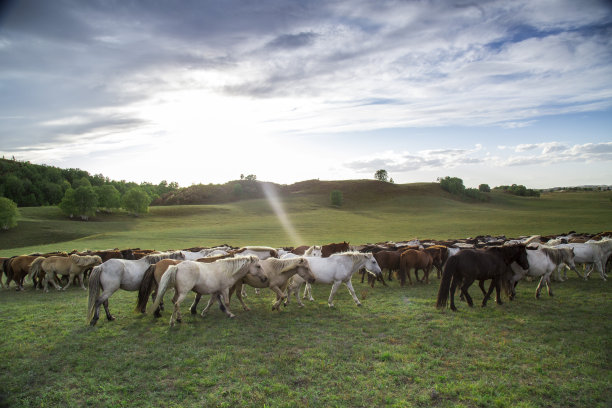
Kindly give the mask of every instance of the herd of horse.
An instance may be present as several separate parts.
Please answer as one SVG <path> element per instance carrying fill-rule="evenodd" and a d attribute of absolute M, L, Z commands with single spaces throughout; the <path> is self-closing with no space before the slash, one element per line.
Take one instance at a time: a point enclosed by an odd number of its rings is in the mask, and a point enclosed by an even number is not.
<path fill-rule="evenodd" d="M 568 267 L 585 280 L 595 268 L 605 281 L 607 264 L 612 258 L 612 233 L 585 236 L 572 233 L 563 236 L 546 237 L 536 236 L 513 239 L 486 237 L 464 240 L 442 241 L 413 241 L 350 246 L 347 242 L 279 249 L 259 246 L 235 248 L 226 245 L 210 248 L 192 248 L 176 251 L 159 252 L 150 250 L 115 250 L 68 254 L 59 253 L 24 255 L 1 259 L 0 283 L 4 287 L 15 281 L 18 290 L 23 290 L 25 277 L 29 277 L 35 287 L 48 291 L 49 282 L 58 290 L 67 288 L 76 280 L 88 293 L 87 321 L 93 326 L 98 322 L 101 305 L 109 321 L 114 320 L 109 308 L 108 299 L 119 289 L 138 292 L 136 311 L 146 313 L 149 297 L 154 301 L 151 310 L 156 317 L 162 316 L 164 292 L 174 288 L 170 325 L 182 321 L 180 306 L 190 292 L 197 293 L 189 312 L 196 315 L 198 303 L 203 295 L 209 295 L 208 305 L 200 312 L 203 317 L 216 301 L 229 318 L 234 316 L 230 309 L 231 296 L 235 293 L 244 310 L 250 310 L 244 300 L 244 287 L 249 286 L 259 289 L 268 288 L 276 294 L 271 310 L 280 310 L 280 304 L 288 305 L 292 293 L 299 306 L 304 306 L 299 295 L 301 287 L 305 286 L 302 297 L 312 299 L 311 283 L 332 285 L 327 304 L 334 308 L 334 297 L 339 287 L 344 283 L 357 306 L 362 306 L 350 281 L 355 273 L 362 273 L 361 283 L 368 275 L 368 283 L 373 287 L 378 280 L 385 286 L 395 275 L 401 286 L 412 284 L 411 271 L 417 282 L 429 283 L 429 275 L 435 267 L 440 282 L 435 307 L 444 308 L 450 303 L 450 310 L 457 311 L 454 296 L 457 290 L 470 307 L 474 300 L 467 290 L 477 280 L 483 295 L 482 307 L 486 305 L 495 288 L 497 304 L 502 304 L 502 290 L 511 300 L 515 297 L 517 283 L 526 277 L 541 279 L 535 291 L 538 298 L 544 283 L 552 297 L 551 278 L 556 271 L 559 280 Z M 585 265 L 584 276 L 577 270 L 576 264 Z M 388 272 L 386 282 L 383 273 L 385 268 Z M 83 284 L 88 274 L 88 288 Z M 485 288 L 485 281 L 490 281 L 489 288 Z M 6 284 L 1 278 L 6 275 Z"/>

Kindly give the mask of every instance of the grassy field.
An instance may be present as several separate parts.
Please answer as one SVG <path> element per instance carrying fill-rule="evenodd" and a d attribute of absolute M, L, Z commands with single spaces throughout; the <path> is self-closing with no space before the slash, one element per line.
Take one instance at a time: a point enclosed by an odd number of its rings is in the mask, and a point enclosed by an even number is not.
<path fill-rule="evenodd" d="M 352 279 L 364 307 L 356 307 L 345 288 L 339 289 L 333 310 L 326 303 L 330 287 L 314 286 L 315 302 L 300 310 L 294 302 L 281 312 L 271 312 L 272 293 L 266 290 L 257 296 L 249 289 L 250 312 L 243 312 L 234 298 L 232 305 L 237 319 L 228 319 L 216 308 L 205 319 L 187 314 L 192 296 L 183 303 L 184 322 L 172 330 L 168 326 L 169 312 L 160 320 L 134 313 L 136 293 L 119 291 L 110 298 L 110 307 L 117 320 L 108 323 L 103 316 L 94 329 L 86 324 L 87 294 L 75 286 L 64 292 L 40 293 L 26 283 L 26 292 L 0 289 L 0 407 L 128 406 L 145 407 L 221 406 L 288 407 L 300 406 L 495 407 L 608 407 L 612 405 L 612 371 L 611 356 L 612 310 L 609 283 L 596 278 L 584 282 L 573 275 L 569 281 L 554 284 L 555 297 L 534 298 L 535 282 L 521 282 L 516 301 L 470 309 L 461 301 L 458 314 L 434 309 L 438 281 L 401 288 L 396 281 L 373 289 Z M 288 236 L 266 199 L 219 205 L 152 207 L 150 213 L 138 219 L 119 213 L 83 222 L 66 220 L 56 208 L 23 208 L 18 228 L 0 233 L 0 256 L 43 251 L 139 247 L 161 249 L 223 244 L 276 246 L 347 241 L 355 244 L 415 238 L 460 238 L 485 234 L 513 236 L 574 231 L 593 233 L 612 229 L 611 193 L 554 193 L 528 199 L 493 193 L 488 203 L 468 203 L 440 191 L 436 185 L 424 184 L 387 187 L 384 191 L 360 189 L 358 183 L 341 184 L 345 201 L 341 208 L 330 208 L 328 191 L 299 190 L 282 196 L 283 205 L 299 237 Z M 482 298 L 475 286 L 470 291 L 477 305 Z"/>
<path fill-rule="evenodd" d="M 160 319 L 134 314 L 135 293 L 119 291 L 110 300 L 110 308 L 118 320 L 109 323 L 103 317 L 94 329 L 85 324 L 86 293 L 78 288 L 46 294 L 30 290 L 21 293 L 3 290 L 0 299 L 0 397 L 7 406 L 132 406 L 141 407 L 252 406 L 256 407 L 329 406 L 371 407 L 375 406 L 506 407 L 609 407 L 612 402 L 611 345 L 612 313 L 609 285 L 596 278 L 585 282 L 575 277 L 555 286 L 555 298 L 534 299 L 535 282 L 521 282 L 516 301 L 470 309 L 461 301 L 458 313 L 434 309 L 437 282 L 401 288 L 395 281 L 386 287 L 354 283 L 364 306 L 357 308 L 344 287 L 337 294 L 335 310 L 327 307 L 328 286 L 314 286 L 315 302 L 300 310 L 294 302 L 281 312 L 271 312 L 272 293 L 264 290 L 258 297 L 250 290 L 246 300 L 253 310 L 244 313 L 233 299 L 234 320 L 214 308 L 205 319 L 187 314 L 191 297 L 183 304 L 184 322 L 171 330 L 168 325 L 169 311 Z M 481 299 L 475 286 L 470 293 Z"/>
<path fill-rule="evenodd" d="M 297 234 L 291 237 L 285 230 L 266 199 L 252 200 L 220 205 L 206 205 L 151 207 L 149 214 L 136 219 L 122 212 L 111 215 L 100 216 L 88 222 L 67 220 L 56 207 L 22 208 L 18 227 L 0 234 L 0 256 L 61 250 L 101 249 L 135 247 L 163 250 L 216 245 L 225 243 L 236 246 L 249 245 L 291 246 L 347 241 L 354 244 L 392 240 L 396 241 L 417 238 L 447 239 L 481 235 L 504 235 L 511 237 L 524 235 L 565 233 L 571 230 L 594 233 L 612 229 L 612 192 L 548 193 L 539 198 L 522 198 L 500 193 L 491 193 L 491 201 L 484 203 L 466 202 L 442 191 L 437 184 L 426 183 L 394 186 L 384 191 L 375 191 L 349 182 L 328 187 L 344 190 L 344 205 L 340 208 L 331 207 L 327 191 L 309 191 L 292 193 L 281 197 L 281 204 Z"/>

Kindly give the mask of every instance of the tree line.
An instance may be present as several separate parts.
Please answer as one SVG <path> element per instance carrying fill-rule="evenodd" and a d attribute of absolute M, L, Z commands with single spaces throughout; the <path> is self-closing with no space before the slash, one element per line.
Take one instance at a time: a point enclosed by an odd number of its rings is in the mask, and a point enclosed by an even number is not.
<path fill-rule="evenodd" d="M 72 168 L 66 169 L 45 165 L 36 165 L 26 161 L 8 160 L 1 158 L 0 163 L 0 193 L 4 209 L 3 213 L 16 213 L 16 207 L 57 205 L 67 215 L 85 220 L 97 213 L 111 212 L 115 209 L 123 208 L 136 215 L 148 211 L 148 206 L 152 201 L 169 192 L 179 189 L 178 183 L 163 181 L 158 184 L 128 182 L 124 180 L 119 181 L 111 180 L 101 174 L 90 175 L 87 171 Z M 11 222 L 6 221 L 0 227 L 6 228 Z M 14 208 L 8 204 L 9 201 L 16 204 Z"/>

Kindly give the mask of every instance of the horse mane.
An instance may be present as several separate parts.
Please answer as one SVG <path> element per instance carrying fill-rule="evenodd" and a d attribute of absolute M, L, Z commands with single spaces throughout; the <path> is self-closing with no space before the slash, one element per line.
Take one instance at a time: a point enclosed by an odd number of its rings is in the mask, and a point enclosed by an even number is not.
<path fill-rule="evenodd" d="M 291 270 L 301 265 L 305 264 L 303 257 L 297 257 L 295 258 L 278 259 L 276 258 L 269 258 L 269 260 L 265 260 L 271 267 L 274 272 L 280 274 Z"/>
<path fill-rule="evenodd" d="M 372 257 L 374 256 L 370 253 L 363 253 L 356 251 L 349 251 L 347 252 L 343 252 L 331 254 L 330 257 L 343 256 L 351 258 L 353 262 L 353 264 L 356 264 L 364 259 L 365 258 Z"/>
<path fill-rule="evenodd" d="M 154 254 L 150 254 L 146 255 L 140 259 L 144 259 L 147 263 L 152 264 L 156 263 L 159 261 L 163 259 L 184 259 L 184 255 L 179 251 L 176 251 L 172 252 L 162 252 Z"/>
<path fill-rule="evenodd" d="M 557 248 L 546 247 L 542 246 L 540 248 L 545 255 L 555 264 L 557 265 L 563 262 L 564 259 L 563 254 L 561 249 Z"/>
<path fill-rule="evenodd" d="M 530 237 L 523 242 L 526 246 L 532 243 L 541 243 L 541 235 L 534 235 Z"/>
<path fill-rule="evenodd" d="M 241 270 L 248 264 L 254 262 L 259 261 L 258 257 L 254 255 L 247 255 L 245 256 L 238 256 L 231 258 L 220 259 L 214 262 L 215 264 L 219 264 L 223 265 L 226 271 L 231 271 L 236 272 Z"/>
<path fill-rule="evenodd" d="M 97 262 L 102 263 L 102 260 L 100 256 L 96 255 L 87 255 L 79 256 L 81 255 L 72 254 L 70 257 L 71 261 L 78 266 L 87 266 Z"/>

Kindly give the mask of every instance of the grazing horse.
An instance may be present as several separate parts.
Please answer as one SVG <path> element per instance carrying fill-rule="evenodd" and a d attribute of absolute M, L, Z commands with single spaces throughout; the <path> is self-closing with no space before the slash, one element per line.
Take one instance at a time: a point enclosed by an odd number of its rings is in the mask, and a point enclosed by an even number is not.
<path fill-rule="evenodd" d="M 202 263 L 191 261 L 185 261 L 177 265 L 171 265 L 163 275 L 159 285 L 158 294 L 153 305 L 153 310 L 157 309 L 165 293 L 171 285 L 176 290 L 173 299 L 174 309 L 170 321 L 170 326 L 174 326 L 175 322 L 181 322 L 180 305 L 190 291 L 194 291 L 199 294 L 212 294 L 207 306 L 202 312 L 203 318 L 216 297 L 222 310 L 230 317 L 235 317 L 224 303 L 229 297 L 229 289 L 238 281 L 242 279 L 248 274 L 252 274 L 263 282 L 267 280 L 262 268 L 259 258 L 253 255 L 223 259 L 212 263 Z"/>
<path fill-rule="evenodd" d="M 401 253 L 400 258 L 400 270 L 399 274 L 401 286 L 404 286 L 406 281 L 406 275 L 411 285 L 413 284 L 410 275 L 411 268 L 414 268 L 415 277 L 417 282 L 419 282 L 418 274 L 418 270 L 421 269 L 424 271 L 424 275 L 423 279 L 427 278 L 427 284 L 428 280 L 429 272 L 433 264 L 433 259 L 431 254 L 422 250 L 409 249 Z"/>
<path fill-rule="evenodd" d="M 42 277 L 43 281 L 44 292 L 48 292 L 48 283 L 51 282 L 57 290 L 66 290 L 70 285 L 74 278 L 78 277 L 80 281 L 82 290 L 85 290 L 83 273 L 88 269 L 102 263 L 101 257 L 97 255 L 89 255 L 81 256 L 73 254 L 68 257 L 56 256 L 51 256 L 47 258 L 43 257 L 36 258 L 31 264 L 29 274 L 33 281 L 35 276 L 40 280 Z M 54 278 L 57 275 L 68 276 L 68 282 L 63 288 L 57 285 Z M 44 279 L 42 276 L 44 273 Z"/>
<path fill-rule="evenodd" d="M 315 278 L 311 271 L 308 259 L 304 257 L 296 257 L 298 258 L 278 259 L 271 258 L 261 261 L 261 265 L 264 273 L 268 280 L 264 282 L 248 274 L 241 280 L 237 281 L 235 285 L 230 289 L 229 294 L 230 300 L 234 291 L 236 291 L 237 296 L 245 311 L 250 310 L 244 302 L 241 293 L 242 287 L 244 283 L 257 288 L 263 288 L 268 287 L 278 296 L 271 309 L 280 311 L 279 307 L 282 301 L 287 297 L 284 292 L 290 278 L 296 274 L 309 283 L 313 283 Z"/>
<path fill-rule="evenodd" d="M 333 300 L 335 294 L 341 284 L 345 284 L 357 306 L 362 306 L 355 293 L 351 280 L 352 275 L 357 271 L 364 268 L 373 275 L 381 276 L 382 272 L 374 256 L 370 253 L 350 252 L 333 254 L 327 258 L 308 258 L 311 270 L 315 278 L 315 283 L 333 284 L 328 301 L 328 307 L 334 307 Z M 288 287 L 287 299 L 284 304 L 288 304 L 290 293 L 293 292 L 299 304 L 302 308 L 303 304 L 298 295 L 300 286 L 305 282 L 300 276 L 294 276 Z M 311 295 L 310 300 L 314 300 Z"/>
<path fill-rule="evenodd" d="M 574 257 L 574 253 L 573 248 L 556 248 L 540 246 L 536 249 L 531 249 L 527 251 L 527 257 L 529 268 L 525 269 L 521 268 L 518 264 L 512 262 L 511 267 L 514 274 L 512 278 L 513 288 L 511 299 L 515 296 L 515 288 L 519 281 L 526 276 L 536 277 L 540 277 L 540 281 L 536 289 L 536 298 L 539 298 L 543 284 L 545 281 L 549 296 L 553 296 L 550 280 L 551 275 L 560 265 L 567 265 L 570 269 L 575 270 Z"/>
<path fill-rule="evenodd" d="M 324 258 L 330 257 L 332 254 L 337 253 L 347 252 L 351 250 L 348 243 L 344 241 L 345 242 L 339 243 L 334 243 L 323 245 L 321 248 L 322 255 L 320 255 Z"/>
<path fill-rule="evenodd" d="M 399 272 L 400 268 L 400 260 L 401 252 L 396 250 L 382 250 L 376 252 L 373 256 L 377 261 L 381 269 L 381 270 L 388 269 L 388 281 L 392 281 L 392 275 L 393 271 Z M 363 277 L 365 274 L 362 277 L 362 283 L 363 281 Z"/>
<path fill-rule="evenodd" d="M 179 252 L 166 252 L 168 253 L 148 254 L 137 260 L 111 259 L 98 266 L 94 267 L 89 279 L 89 289 L 87 321 L 93 326 L 98 322 L 100 305 L 104 305 L 106 316 L 109 321 L 116 320 L 110 313 L 108 306 L 108 300 L 111 295 L 119 289 L 131 291 L 139 290 L 144 274 L 150 265 L 155 263 L 163 259 L 183 259 L 183 255 Z"/>
<path fill-rule="evenodd" d="M 482 250 L 466 249 L 449 258 L 445 266 L 437 297 L 436 307 L 441 308 L 445 307 L 450 293 L 450 309 L 457 312 L 454 302 L 454 294 L 457 286 L 461 285 L 460 289 L 470 307 L 474 306 L 468 291 L 469 286 L 476 280 L 492 279 L 493 281 L 488 293 L 483 300 L 482 307 L 486 306 L 486 302 L 493 288 L 493 282 L 496 289 L 496 302 L 502 305 L 500 293 L 502 283 L 508 293 L 512 292 L 511 283 L 512 272 L 509 265 L 516 261 L 523 269 L 529 269 L 526 247 L 522 245 L 490 247 Z"/>

